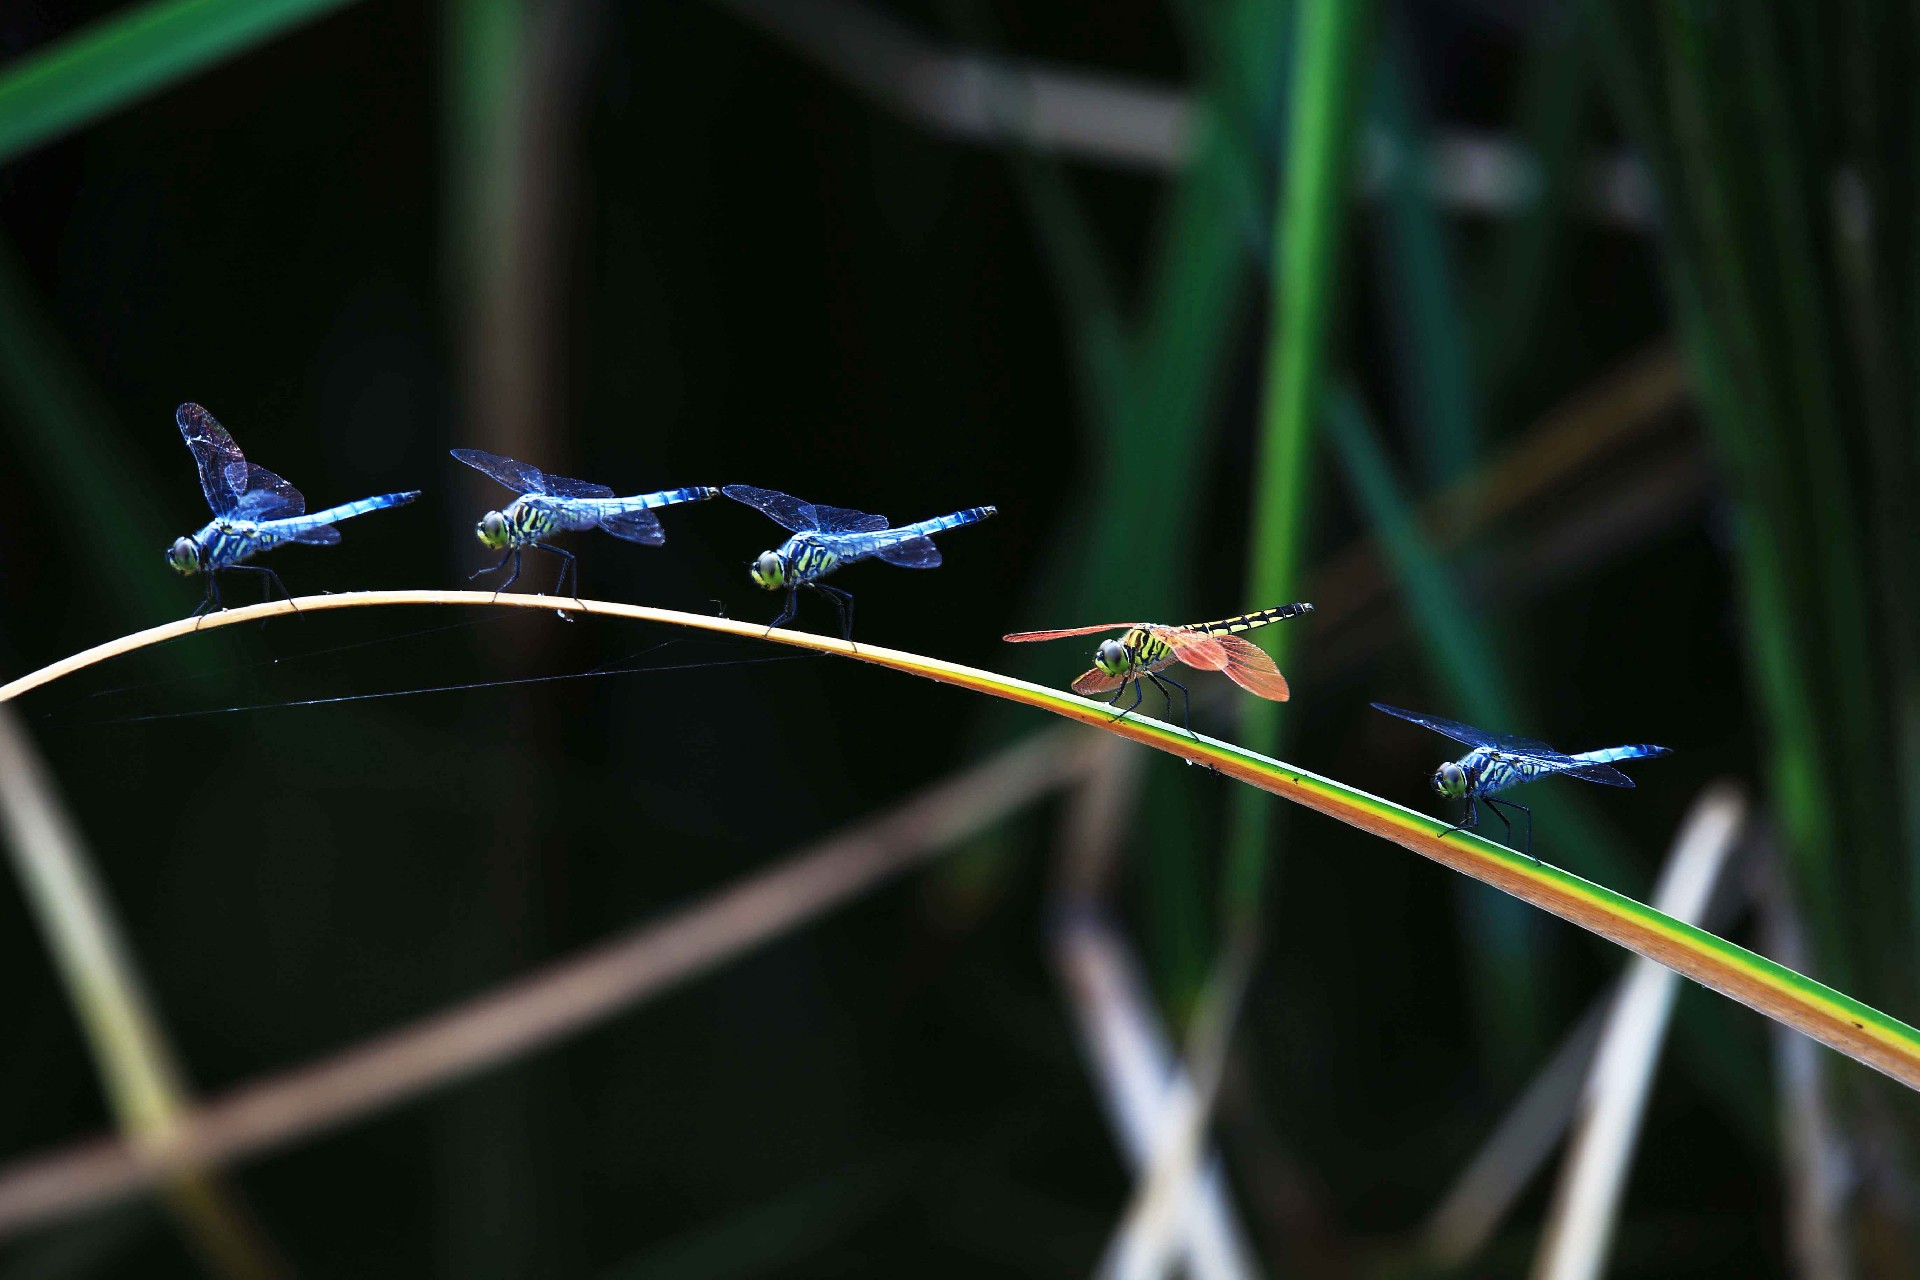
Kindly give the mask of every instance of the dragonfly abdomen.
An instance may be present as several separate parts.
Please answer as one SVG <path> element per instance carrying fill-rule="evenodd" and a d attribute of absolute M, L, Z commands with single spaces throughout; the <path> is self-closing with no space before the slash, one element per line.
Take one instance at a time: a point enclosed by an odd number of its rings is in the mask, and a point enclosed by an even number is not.
<path fill-rule="evenodd" d="M 1574 759 L 1603 763 L 1661 756 L 1672 753 L 1670 748 L 1649 744 L 1630 744 L 1585 752 L 1576 754 Z"/>
<path fill-rule="evenodd" d="M 940 517 L 929 519 L 888 531 L 888 535 L 903 535 L 889 540 L 900 541 L 913 536 L 925 536 L 982 521 L 996 514 L 997 508 L 990 506 L 969 508 Z"/>
<path fill-rule="evenodd" d="M 1207 634 L 1234 634 L 1303 615 L 1313 611 L 1312 604 L 1301 602 L 1194 625 L 1188 629 Z"/>

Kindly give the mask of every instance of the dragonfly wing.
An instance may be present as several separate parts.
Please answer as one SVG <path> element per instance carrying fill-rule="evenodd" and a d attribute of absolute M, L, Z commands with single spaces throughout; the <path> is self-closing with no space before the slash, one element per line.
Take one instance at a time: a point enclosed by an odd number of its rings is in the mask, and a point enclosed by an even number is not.
<path fill-rule="evenodd" d="M 1539 757 L 1550 761 L 1571 759 L 1566 755 L 1537 740 L 1510 735 L 1496 734 L 1441 717 L 1412 712 L 1386 704 L 1376 702 L 1371 704 L 1376 709 L 1426 727 L 1469 746 L 1485 747 L 1509 753 Z"/>
<path fill-rule="evenodd" d="M 1074 692 L 1083 696 L 1110 693 L 1121 687 L 1123 681 L 1121 677 L 1112 676 L 1095 668 L 1087 671 L 1073 681 L 1070 687 Z"/>
<path fill-rule="evenodd" d="M 928 537 L 917 537 L 887 545 L 877 552 L 877 557 L 887 563 L 901 567 L 927 569 L 940 566 L 943 558 L 936 544 Z"/>
<path fill-rule="evenodd" d="M 665 539 L 664 530 L 659 520 L 652 511 L 643 508 L 601 518 L 599 523 L 600 528 L 618 538 L 647 545 L 661 545 Z"/>
<path fill-rule="evenodd" d="M 788 530 L 796 532 L 818 531 L 819 527 L 814 506 L 785 493 L 744 485 L 728 485 L 721 489 L 727 497 L 755 508 Z"/>
<path fill-rule="evenodd" d="M 1554 772 L 1609 786 L 1632 788 L 1636 785 L 1630 777 L 1609 765 L 1601 762 L 1582 761 L 1554 753 L 1557 758 L 1543 759 L 1537 755 L 1532 758 L 1533 763 L 1549 768 Z"/>
<path fill-rule="evenodd" d="M 1112 623 L 1065 629 L 1033 631 L 1003 635 L 1003 642 L 1032 642 L 1079 636 L 1109 631 L 1122 631 L 1148 625 L 1137 623 Z"/>
<path fill-rule="evenodd" d="M 247 488 L 248 466 L 241 451 L 230 435 L 210 413 L 197 403 L 185 403 L 176 410 L 176 421 L 185 442 L 194 455 L 205 498 L 216 516 L 231 516 L 237 508 L 240 496 Z"/>
<path fill-rule="evenodd" d="M 1248 691 L 1273 701 L 1287 701 L 1291 695 L 1288 684 L 1271 657 L 1257 646 L 1237 636 L 1216 636 L 1228 659 L 1225 671 L 1229 678 Z"/>
<path fill-rule="evenodd" d="M 452 449 L 451 456 L 488 476 L 517 494 L 545 494 L 547 479 L 538 468 L 501 456 L 474 449 Z"/>
<path fill-rule="evenodd" d="M 539 473 L 541 480 L 545 487 L 541 492 L 554 496 L 565 498 L 603 499 L 615 496 L 613 488 L 572 478 Z"/>
<path fill-rule="evenodd" d="M 299 516 L 306 512 L 306 503 L 300 491 L 278 475 L 264 468 L 249 464 L 244 490 L 240 494 L 235 513 L 243 518 L 263 522 Z"/>
<path fill-rule="evenodd" d="M 300 529 L 289 534 L 292 540 L 302 543 L 314 545 L 335 545 L 341 542 L 341 534 L 334 525 L 320 525 Z"/>
<path fill-rule="evenodd" d="M 829 533 L 869 533 L 882 531 L 890 526 L 886 517 L 849 509 L 813 503 L 812 508 L 820 530 Z M 881 558 L 886 559 L 885 554 L 881 552 Z"/>
<path fill-rule="evenodd" d="M 1151 626 L 1146 629 L 1171 648 L 1176 658 L 1186 665 L 1202 670 L 1219 671 L 1227 668 L 1230 659 L 1222 638 L 1176 627 Z"/>

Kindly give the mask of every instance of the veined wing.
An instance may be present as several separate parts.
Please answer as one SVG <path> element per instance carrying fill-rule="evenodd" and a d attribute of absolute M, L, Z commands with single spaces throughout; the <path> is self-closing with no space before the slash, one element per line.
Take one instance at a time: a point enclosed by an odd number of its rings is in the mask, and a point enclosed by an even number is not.
<path fill-rule="evenodd" d="M 1288 683 L 1270 656 L 1257 646 L 1239 636 L 1222 635 L 1212 637 L 1220 647 L 1226 659 L 1225 672 L 1231 680 L 1250 692 L 1273 701 L 1287 701 L 1291 695 Z M 1176 648 L 1176 655 L 1185 660 L 1184 652 Z"/>
<path fill-rule="evenodd" d="M 1562 774 L 1609 786 L 1631 788 L 1636 785 L 1630 777 L 1609 765 L 1601 762 L 1583 761 L 1553 753 L 1558 758 L 1548 759 L 1532 753 L 1528 757 L 1529 763 L 1556 774 Z"/>
<path fill-rule="evenodd" d="M 455 449 L 450 451 L 455 458 L 487 475 L 518 494 L 532 494 L 562 498 L 605 498 L 614 496 L 614 491 L 609 487 L 566 477 L 549 475 L 532 465 L 482 451 L 470 449 Z"/>
<path fill-rule="evenodd" d="M 729 498 L 753 507 L 790 531 L 834 534 L 879 532 L 889 526 L 885 517 L 843 508 L 808 503 L 785 493 L 744 485 L 727 485 L 721 491 Z"/>
<path fill-rule="evenodd" d="M 230 435 L 212 414 L 196 403 L 189 402 L 178 406 L 175 419 L 185 442 L 195 458 L 204 496 L 214 514 L 223 517 L 235 514 L 241 495 L 248 490 L 249 468 L 243 454 Z"/>
<path fill-rule="evenodd" d="M 936 544 L 928 537 L 918 536 L 884 546 L 875 553 L 882 561 L 900 567 L 929 569 L 940 566 L 943 557 Z"/>
<path fill-rule="evenodd" d="M 301 516 L 307 511 L 304 497 L 298 489 L 276 474 L 262 467 L 248 463 L 245 490 L 240 494 L 234 514 L 242 518 L 262 522 Z"/>
<path fill-rule="evenodd" d="M 1097 668 L 1092 668 L 1082 674 L 1071 683 L 1070 687 L 1074 692 L 1083 696 L 1110 693 L 1121 687 L 1124 682 L 1123 678 L 1107 674 Z"/>
<path fill-rule="evenodd" d="M 1004 635 L 1003 642 L 1024 642 L 1041 641 L 1085 635 L 1109 631 L 1123 631 L 1138 627 L 1151 627 L 1156 624 L 1148 624 L 1132 622 L 1110 623 L 1075 628 L 1024 632 Z"/>
<path fill-rule="evenodd" d="M 1487 748 L 1514 755 L 1530 756 L 1544 762 L 1561 762 L 1582 763 L 1542 742 L 1523 737 L 1493 733 L 1440 717 L 1417 713 L 1381 703 L 1370 704 L 1376 709 L 1431 729 L 1466 745 Z"/>
<path fill-rule="evenodd" d="M 278 532 L 293 541 L 313 545 L 336 545 L 343 540 L 339 531 L 333 524 L 312 525 L 302 520 L 294 521 L 295 527 L 275 529 L 273 521 L 263 522 L 269 532 Z"/>
<path fill-rule="evenodd" d="M 599 521 L 600 528 L 611 535 L 632 542 L 648 545 L 661 545 L 665 539 L 665 533 L 660 521 L 651 510 L 640 508 L 603 517 Z"/>

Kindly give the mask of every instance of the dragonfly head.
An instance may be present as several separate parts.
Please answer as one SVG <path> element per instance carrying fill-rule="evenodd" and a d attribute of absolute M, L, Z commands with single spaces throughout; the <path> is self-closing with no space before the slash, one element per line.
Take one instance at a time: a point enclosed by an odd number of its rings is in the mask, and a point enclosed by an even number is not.
<path fill-rule="evenodd" d="M 1431 777 L 1431 786 L 1435 792 L 1446 798 L 1457 799 L 1463 797 L 1467 788 L 1467 776 L 1463 768 L 1456 761 L 1443 763 Z"/>
<path fill-rule="evenodd" d="M 180 537 L 166 551 L 166 559 L 169 566 L 178 573 L 185 575 L 192 575 L 199 571 L 200 565 L 199 547 L 191 538 Z"/>
<path fill-rule="evenodd" d="M 775 551 L 765 551 L 749 566 L 749 574 L 755 584 L 767 590 L 775 590 L 784 587 L 786 568 L 784 560 Z"/>
<path fill-rule="evenodd" d="M 1117 640 L 1109 639 L 1102 642 L 1095 651 L 1094 663 L 1101 672 L 1112 677 L 1121 677 L 1130 669 L 1130 657 L 1125 646 Z"/>
<path fill-rule="evenodd" d="M 491 550 L 502 550 L 507 547 L 509 540 L 509 523 L 501 511 L 488 511 L 476 525 L 476 535 L 481 544 Z"/>

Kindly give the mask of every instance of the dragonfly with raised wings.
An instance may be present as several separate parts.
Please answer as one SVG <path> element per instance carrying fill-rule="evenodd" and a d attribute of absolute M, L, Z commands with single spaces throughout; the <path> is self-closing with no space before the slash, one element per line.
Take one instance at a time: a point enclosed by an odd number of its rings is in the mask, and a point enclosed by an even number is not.
<path fill-rule="evenodd" d="M 1164 673 L 1177 662 L 1199 670 L 1221 671 L 1245 690 L 1273 701 L 1287 701 L 1290 687 L 1270 656 L 1238 634 L 1313 612 L 1312 604 L 1301 602 L 1208 622 L 1192 624 L 1119 623 L 1009 634 L 1002 638 L 1010 642 L 1033 642 L 1122 630 L 1122 636 L 1103 641 L 1094 651 L 1094 667 L 1075 679 L 1069 687 L 1084 697 L 1113 693 L 1108 705 L 1116 705 L 1130 687 L 1134 693 L 1133 701 L 1114 718 L 1121 719 L 1139 707 L 1143 694 L 1142 683 L 1151 683 L 1161 693 L 1171 714 L 1170 685 L 1183 695 L 1183 724 L 1192 736 L 1187 688 Z"/>
<path fill-rule="evenodd" d="M 1531 808 L 1509 800 L 1496 799 L 1494 793 L 1549 775 L 1564 775 L 1619 788 L 1634 788 L 1635 782 L 1613 766 L 1615 762 L 1668 755 L 1670 748 L 1648 744 L 1630 744 L 1568 755 L 1534 739 L 1493 733 L 1441 717 L 1425 715 L 1375 701 L 1373 708 L 1422 726 L 1473 748 L 1459 759 L 1441 764 L 1430 778 L 1431 789 L 1444 798 L 1465 800 L 1464 818 L 1454 829 L 1474 830 L 1478 821 L 1478 802 L 1484 801 L 1505 828 L 1510 842 L 1513 828 L 1502 808 L 1510 808 L 1525 816 L 1524 853 L 1531 859 Z"/>
<path fill-rule="evenodd" d="M 223 572 L 259 573 L 284 596 L 291 598 L 278 574 L 268 568 L 240 563 L 255 554 L 289 542 L 331 546 L 342 540 L 336 522 L 381 509 L 403 505 L 420 496 L 420 490 L 385 494 L 307 513 L 303 495 L 279 475 L 248 462 L 231 436 L 209 412 L 195 402 L 177 408 L 176 422 L 195 459 L 203 492 L 214 518 L 194 534 L 176 539 L 166 552 L 167 564 L 182 576 L 201 575 L 206 579 L 206 595 L 191 616 L 222 606 L 216 576 Z"/>
<path fill-rule="evenodd" d="M 931 538 L 935 534 L 981 521 L 997 513 L 994 506 L 975 507 L 896 528 L 884 516 L 803 501 L 784 493 L 743 485 L 729 485 L 722 489 L 726 496 L 758 510 L 793 534 L 779 548 L 763 552 L 748 568 L 753 582 L 767 591 L 784 590 L 787 594 L 783 610 L 769 627 L 780 627 L 795 617 L 799 590 L 807 586 L 830 599 L 841 620 L 843 638 L 852 641 L 853 598 L 849 592 L 821 584 L 819 579 L 848 564 L 873 557 L 900 567 L 928 569 L 942 564 L 942 554 Z"/>
<path fill-rule="evenodd" d="M 564 595 L 570 571 L 578 593 L 577 556 L 549 542 L 555 534 L 598 528 L 622 540 L 648 545 L 662 545 L 666 534 L 654 510 L 681 503 L 710 500 L 721 495 L 718 487 L 698 486 L 618 498 L 611 487 L 546 473 L 529 464 L 474 449 L 452 449 L 452 456 L 519 495 L 503 509 L 487 511 L 476 525 L 476 536 L 484 547 L 504 553 L 499 563 L 475 572 L 474 577 L 512 567 L 512 572 L 498 590 L 510 588 L 520 575 L 522 553 L 536 547 L 562 559 L 555 595 Z"/>

